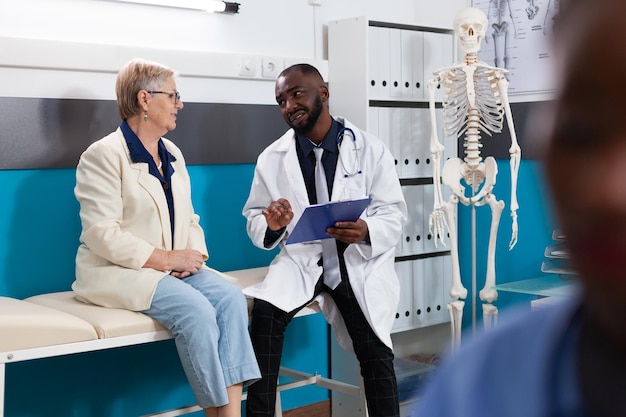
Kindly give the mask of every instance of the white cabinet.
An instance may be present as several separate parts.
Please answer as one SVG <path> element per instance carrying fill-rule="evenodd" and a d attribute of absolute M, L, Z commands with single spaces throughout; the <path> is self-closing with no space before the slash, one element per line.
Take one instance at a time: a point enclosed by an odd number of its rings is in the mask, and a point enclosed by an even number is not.
<path fill-rule="evenodd" d="M 393 154 L 408 208 L 408 220 L 402 231 L 402 238 L 396 250 L 396 270 L 401 286 L 399 304 L 393 329 L 394 333 L 414 331 L 450 321 L 447 306 L 450 300 L 451 262 L 449 247 L 435 247 L 433 237 L 429 232 L 428 218 L 433 208 L 434 190 L 430 149 L 430 121 L 427 83 L 433 76 L 433 71 L 456 62 L 455 38 L 452 30 L 371 21 L 363 17 L 328 22 L 328 78 L 331 96 L 329 102 L 331 114 L 345 117 L 362 129 L 380 138 Z M 334 342 L 331 359 L 332 374 L 354 382 L 358 379 L 358 366 L 355 359 L 346 354 Z M 355 416 L 359 406 L 358 399 L 348 398 L 344 394 L 333 393 L 333 416 Z M 439 137 L 447 148 L 442 160 L 457 156 L 457 142 L 443 136 L 442 127 L 438 126 Z M 441 91 L 436 92 L 438 120 L 441 120 Z"/>
<path fill-rule="evenodd" d="M 451 300 L 448 293 L 451 282 L 451 259 L 449 255 L 414 259 L 402 261 L 395 264 L 401 288 L 400 298 L 393 330 L 395 332 L 409 330 L 449 322 L 449 315 L 447 309 L 447 305 Z"/>
<path fill-rule="evenodd" d="M 427 83 L 433 76 L 433 70 L 455 63 L 455 38 L 451 30 L 372 21 L 365 16 L 328 22 L 328 56 L 330 96 L 330 110 L 333 115 L 344 116 L 361 128 L 378 137 L 387 145 L 394 157 L 408 208 L 408 220 L 402 231 L 402 237 L 396 251 L 396 265 L 401 284 L 401 300 L 395 330 L 400 331 L 422 327 L 446 321 L 448 297 L 444 294 L 450 280 L 443 265 L 450 263 L 449 247 L 435 247 L 433 237 L 429 232 L 428 219 L 433 207 L 434 191 L 430 150 L 430 122 Z M 437 127 L 446 147 L 445 159 L 456 156 L 457 148 L 456 141 L 443 138 L 441 125 Z M 441 113 L 441 103 L 437 102 L 437 112 Z"/>
<path fill-rule="evenodd" d="M 414 104 L 428 102 L 427 82 L 433 77 L 433 70 L 455 63 L 455 42 L 452 30 L 370 21 L 363 17 L 353 18 L 328 22 L 328 50 L 329 82 L 332 87 L 330 104 L 335 114 L 349 110 L 353 115 L 353 121 L 361 128 L 370 128 L 367 123 L 367 109 L 372 101 L 401 101 Z"/>

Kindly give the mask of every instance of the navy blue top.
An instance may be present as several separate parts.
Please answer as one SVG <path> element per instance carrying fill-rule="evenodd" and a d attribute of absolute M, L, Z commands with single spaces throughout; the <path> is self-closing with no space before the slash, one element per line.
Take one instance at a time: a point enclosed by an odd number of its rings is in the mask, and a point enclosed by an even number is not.
<path fill-rule="evenodd" d="M 120 123 L 120 128 L 123 134 L 129 149 L 130 158 L 133 163 L 143 162 L 148 164 L 149 173 L 155 177 L 161 182 L 167 202 L 170 219 L 172 238 L 174 233 L 174 209 L 173 196 L 171 188 L 171 178 L 174 172 L 171 163 L 177 160 L 166 148 L 162 140 L 159 138 L 158 147 L 159 156 L 162 162 L 163 175 L 162 176 L 153 158 L 140 140 L 130 127 L 125 120 Z"/>

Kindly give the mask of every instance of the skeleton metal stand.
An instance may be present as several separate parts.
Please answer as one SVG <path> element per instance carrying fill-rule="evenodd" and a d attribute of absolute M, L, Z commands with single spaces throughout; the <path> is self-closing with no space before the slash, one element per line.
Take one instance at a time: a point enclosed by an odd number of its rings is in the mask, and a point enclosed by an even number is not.
<path fill-rule="evenodd" d="M 476 215 L 476 208 L 475 204 L 471 204 L 471 252 L 472 256 L 471 265 L 472 305 L 472 332 L 475 333 L 476 327 L 477 302 L 476 298 L 477 284 L 477 274 L 476 270 L 477 248 L 476 242 L 477 238 Z M 476 179 L 475 173 L 472 173 L 472 182 L 475 183 Z M 473 191 L 472 197 L 474 200 L 475 194 Z"/>
<path fill-rule="evenodd" d="M 483 303 L 483 321 L 487 329 L 497 322 L 497 309 L 492 303 L 497 299 L 495 265 L 495 256 L 497 231 L 504 206 L 504 201 L 498 201 L 493 193 L 498 169 L 495 159 L 491 156 L 483 159 L 480 152 L 481 145 L 481 133 L 491 134 L 501 132 L 505 116 L 511 137 L 510 156 L 511 180 L 511 203 L 512 233 L 509 250 L 516 246 L 518 233 L 517 214 L 518 204 L 516 194 L 517 178 L 521 156 L 521 150 L 517 142 L 508 96 L 508 82 L 505 76 L 506 70 L 488 65 L 478 60 L 478 52 L 488 26 L 487 16 L 478 8 L 468 8 L 461 11 L 454 20 L 454 27 L 460 44 L 465 53 L 465 60 L 434 72 L 435 78 L 428 83 L 431 126 L 431 149 L 433 165 L 433 181 L 435 186 L 434 205 L 429 221 L 430 232 L 437 237 L 434 244 L 443 243 L 445 228 L 449 230 L 452 264 L 452 282 L 450 293 L 453 300 L 448 306 L 451 316 L 452 344 L 455 350 L 460 343 L 460 333 L 464 302 L 468 292 L 461 283 L 455 212 L 459 202 L 472 209 L 472 328 L 476 327 L 476 208 L 488 204 L 492 214 L 489 239 L 485 284 L 478 294 Z M 441 170 L 441 158 L 444 148 L 437 136 L 437 124 L 435 106 L 435 89 L 440 85 L 444 88 L 443 111 L 443 124 L 445 132 L 458 138 L 464 136 L 465 157 L 448 159 Z M 447 202 L 443 200 L 442 184 L 451 188 L 452 194 Z M 466 197 L 463 182 L 470 188 L 470 197 Z"/>

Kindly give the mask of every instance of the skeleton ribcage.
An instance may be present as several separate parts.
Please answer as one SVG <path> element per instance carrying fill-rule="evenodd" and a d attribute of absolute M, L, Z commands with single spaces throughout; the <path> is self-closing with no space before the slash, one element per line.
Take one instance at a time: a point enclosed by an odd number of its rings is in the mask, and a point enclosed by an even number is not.
<path fill-rule="evenodd" d="M 503 124 L 504 108 L 500 99 L 497 83 L 502 74 L 492 67 L 477 66 L 473 76 L 473 83 L 476 99 L 473 108 L 477 110 L 479 117 L 479 129 L 489 135 L 501 132 Z M 458 137 L 464 134 L 468 127 L 468 116 L 470 109 L 470 102 L 468 96 L 467 81 L 467 73 L 460 68 L 453 68 L 444 73 L 440 74 L 441 80 L 444 87 L 443 112 L 443 124 L 446 134 Z"/>

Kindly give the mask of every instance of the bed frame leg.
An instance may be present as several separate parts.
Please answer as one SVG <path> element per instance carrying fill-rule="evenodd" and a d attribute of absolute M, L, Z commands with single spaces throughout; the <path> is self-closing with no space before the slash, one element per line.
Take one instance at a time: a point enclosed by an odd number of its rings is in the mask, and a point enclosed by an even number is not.
<path fill-rule="evenodd" d="M 4 417 L 4 413 L 5 393 L 5 370 L 6 364 L 4 363 L 0 363 L 0 417 Z"/>

